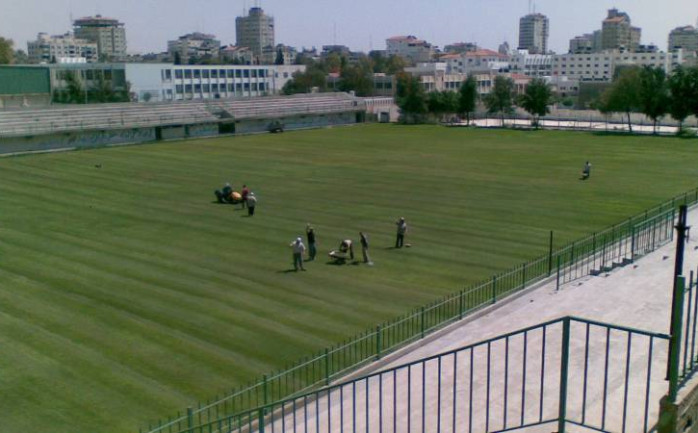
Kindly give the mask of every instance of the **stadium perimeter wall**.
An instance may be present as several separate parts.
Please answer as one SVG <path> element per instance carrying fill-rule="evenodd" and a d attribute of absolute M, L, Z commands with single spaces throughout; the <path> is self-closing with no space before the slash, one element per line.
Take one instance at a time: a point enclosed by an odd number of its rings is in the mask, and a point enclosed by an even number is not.
<path fill-rule="evenodd" d="M 61 150 L 68 149 L 83 149 L 126 144 L 138 144 L 163 140 L 194 138 L 215 137 L 221 134 L 221 129 L 219 123 L 207 123 L 205 124 L 179 125 L 170 125 L 155 127 L 117 129 L 103 130 L 90 130 L 63 132 L 30 136 L 8 137 L 0 137 L 0 155 Z M 234 122 L 234 131 L 229 132 L 235 135 L 268 132 L 273 122 L 280 122 L 285 130 L 291 130 L 315 128 L 353 124 L 359 120 L 355 112 L 312 114 L 291 116 L 274 119 L 242 119 Z"/>

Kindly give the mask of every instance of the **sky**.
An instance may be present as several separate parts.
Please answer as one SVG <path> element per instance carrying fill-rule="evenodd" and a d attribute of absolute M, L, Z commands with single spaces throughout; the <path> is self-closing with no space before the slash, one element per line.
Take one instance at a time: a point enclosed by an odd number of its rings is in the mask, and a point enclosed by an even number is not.
<path fill-rule="evenodd" d="M 453 42 L 474 42 L 485 48 L 495 49 L 506 40 L 514 49 L 518 42 L 518 19 L 529 12 L 529 0 L 262 0 L 261 4 L 266 13 L 275 17 L 276 42 L 300 48 L 336 44 L 346 45 L 354 50 L 385 49 L 385 38 L 398 35 L 414 35 L 442 48 Z M 0 16 L 0 36 L 14 39 L 16 48 L 26 49 L 27 41 L 35 39 L 38 32 L 61 34 L 71 30 L 71 18 L 100 14 L 118 19 L 125 23 L 129 53 L 166 52 L 167 41 L 196 30 L 216 35 L 224 45 L 235 44 L 235 17 L 253 5 L 252 0 L 1 0 L 4 4 Z M 698 0 L 535 0 L 535 11 L 547 15 L 550 20 L 549 48 L 559 53 L 567 52 L 569 38 L 599 29 L 608 9 L 614 7 L 629 14 L 634 25 L 642 28 L 642 43 L 654 43 L 666 51 L 669 30 L 679 26 L 696 25 L 698 18 Z"/>

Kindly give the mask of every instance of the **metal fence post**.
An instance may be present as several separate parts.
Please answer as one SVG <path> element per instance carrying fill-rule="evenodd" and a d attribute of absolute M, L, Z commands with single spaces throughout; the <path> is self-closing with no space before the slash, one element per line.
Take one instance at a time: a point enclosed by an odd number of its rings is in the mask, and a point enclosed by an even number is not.
<path fill-rule="evenodd" d="M 548 265 L 549 263 L 548 270 L 548 276 L 551 276 L 552 272 L 553 242 L 553 238 L 554 234 L 552 230 L 550 232 L 549 246 Z"/>
<path fill-rule="evenodd" d="M 379 324 L 376 328 L 376 358 L 377 360 L 381 358 L 382 339 L 381 338 L 381 327 Z"/>
<path fill-rule="evenodd" d="M 669 396 L 670 402 L 674 403 L 676 400 L 678 389 L 679 370 L 680 358 L 680 351 L 683 311 L 685 281 L 684 277 L 681 276 L 676 278 L 674 297 L 673 310 L 679 313 L 672 318 L 671 328 L 670 351 L 668 364 L 669 392 Z"/>
<path fill-rule="evenodd" d="M 496 289 L 497 277 L 495 276 L 493 276 L 492 283 L 492 304 L 495 304 L 497 299 L 496 293 Z"/>
<path fill-rule="evenodd" d="M 522 289 L 524 289 L 526 285 L 526 265 L 524 262 L 522 269 Z"/>
<path fill-rule="evenodd" d="M 557 270 L 556 287 L 556 291 L 559 291 L 560 287 L 560 281 L 561 261 L 561 257 L 562 256 L 558 255 L 557 262 Z"/>
<path fill-rule="evenodd" d="M 188 433 L 193 433 L 194 421 L 193 407 L 188 407 L 187 410 L 187 425 Z"/>
<path fill-rule="evenodd" d="M 424 338 L 425 334 L 425 307 L 422 306 L 421 309 L 421 321 L 420 319 L 421 325 L 421 338 Z"/>
<path fill-rule="evenodd" d="M 268 395 L 267 384 L 268 380 L 267 375 L 264 375 L 263 378 L 262 387 L 263 385 L 263 399 L 264 405 L 268 404 Z"/>
<path fill-rule="evenodd" d="M 330 375 L 329 349 L 325 347 L 325 356 L 324 354 L 325 362 L 325 381 L 326 385 L 329 385 L 331 373 Z"/>
<path fill-rule="evenodd" d="M 459 296 L 459 320 L 463 318 L 464 310 L 464 290 L 461 290 Z"/>
<path fill-rule="evenodd" d="M 258 432 L 260 433 L 264 433 L 265 429 L 264 420 L 264 408 L 260 408 L 258 412 Z"/>
<path fill-rule="evenodd" d="M 560 391 L 559 402 L 558 425 L 558 433 L 565 433 L 567 394 L 569 360 L 570 344 L 570 318 L 566 316 L 563 320 L 562 347 L 561 362 Z"/>
<path fill-rule="evenodd" d="M 635 248 L 636 247 L 635 240 L 635 225 L 631 225 L 631 243 L 630 258 L 632 264 L 634 262 Z"/>

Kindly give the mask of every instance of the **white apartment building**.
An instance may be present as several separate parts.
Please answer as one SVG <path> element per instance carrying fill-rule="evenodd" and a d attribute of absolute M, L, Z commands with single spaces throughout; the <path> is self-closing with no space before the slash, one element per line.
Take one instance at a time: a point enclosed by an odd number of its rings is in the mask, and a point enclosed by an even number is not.
<path fill-rule="evenodd" d="M 428 62 L 432 60 L 436 52 L 434 47 L 426 41 L 418 39 L 414 36 L 410 35 L 408 36 L 398 36 L 392 37 L 386 40 L 387 50 L 387 56 L 396 55 L 401 57 L 412 63 L 417 63 Z"/>
<path fill-rule="evenodd" d="M 518 52 L 511 57 L 510 64 L 511 73 L 519 74 L 534 78 L 539 77 L 548 77 L 552 75 L 553 71 L 553 55 L 539 54 L 531 54 L 526 50 L 518 50 Z"/>
<path fill-rule="evenodd" d="M 220 41 L 215 39 L 214 35 L 199 33 L 201 32 L 195 32 L 180 37 L 176 40 L 168 41 L 168 54 L 173 61 L 177 55 L 183 64 L 187 64 L 190 59 L 213 58 L 218 58 L 221 45 Z"/>
<path fill-rule="evenodd" d="M 69 33 L 63 35 L 51 36 L 45 33 L 39 33 L 36 40 L 28 42 L 28 55 L 30 63 L 64 63 L 70 61 L 77 61 L 94 62 L 98 60 L 98 48 L 96 43 L 77 38 L 73 35 Z"/>
<path fill-rule="evenodd" d="M 74 33 L 77 38 L 88 40 L 97 44 L 98 52 L 99 57 L 113 61 L 122 61 L 126 59 L 127 53 L 126 36 L 124 24 L 115 19 L 103 17 L 99 14 L 94 17 L 87 17 L 78 19 L 74 21 Z"/>
<path fill-rule="evenodd" d="M 667 73 L 671 73 L 676 66 L 692 61 L 695 57 L 695 53 L 686 53 L 680 49 L 672 53 L 654 52 L 640 53 L 616 50 L 609 50 L 597 53 L 579 54 L 566 54 L 554 56 L 552 73 L 553 77 L 566 77 L 570 79 L 583 81 L 608 82 L 612 81 L 616 68 L 620 66 L 650 66 L 663 68 Z"/>
<path fill-rule="evenodd" d="M 490 50 L 483 49 L 461 54 L 448 54 L 440 57 L 440 61 L 446 63 L 447 67 L 447 73 L 453 73 L 468 74 L 473 73 L 508 72 L 510 69 L 510 56 Z"/>

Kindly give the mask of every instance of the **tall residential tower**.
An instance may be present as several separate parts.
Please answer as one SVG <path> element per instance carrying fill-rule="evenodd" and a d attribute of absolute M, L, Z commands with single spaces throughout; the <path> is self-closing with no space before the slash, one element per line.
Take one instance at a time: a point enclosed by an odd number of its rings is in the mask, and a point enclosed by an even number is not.
<path fill-rule="evenodd" d="M 519 38 L 519 43 L 518 48 L 527 50 L 532 54 L 545 54 L 548 50 L 549 24 L 549 20 L 546 16 L 539 13 L 525 15 L 520 19 Z"/>
<path fill-rule="evenodd" d="M 267 64 L 273 63 L 274 59 L 265 54 L 265 47 L 267 53 L 271 52 L 273 57 L 275 42 L 275 37 L 274 18 L 265 14 L 263 10 L 259 7 L 252 7 L 249 11 L 248 16 L 236 17 L 236 43 L 238 47 L 246 47 L 250 49 L 252 53 L 256 63 Z"/>
<path fill-rule="evenodd" d="M 81 18 L 74 21 L 74 34 L 76 38 L 82 39 L 96 43 L 100 60 L 120 61 L 126 59 L 126 37 L 124 24 L 115 19 L 103 17 L 100 15 L 95 15 L 97 16 Z"/>

